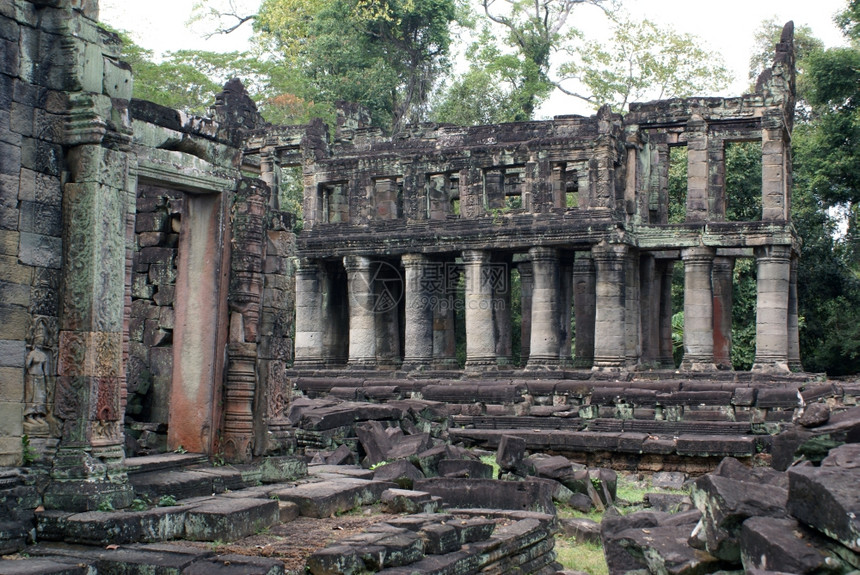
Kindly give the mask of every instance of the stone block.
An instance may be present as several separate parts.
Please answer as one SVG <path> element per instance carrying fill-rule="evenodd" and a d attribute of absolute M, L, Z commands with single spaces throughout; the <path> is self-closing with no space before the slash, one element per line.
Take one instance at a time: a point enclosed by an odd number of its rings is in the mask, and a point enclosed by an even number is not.
<path fill-rule="evenodd" d="M 822 460 L 821 467 L 836 467 L 844 469 L 855 469 L 860 468 L 860 443 L 852 443 L 839 446 L 830 450 L 826 458 Z"/>
<path fill-rule="evenodd" d="M 161 211 L 149 212 L 137 213 L 135 223 L 135 230 L 138 234 L 145 233 L 164 233 L 168 216 L 166 212 Z M 138 205 L 141 205 L 139 200 Z"/>
<path fill-rule="evenodd" d="M 460 537 L 457 529 L 450 525 L 437 524 L 435 525 L 429 525 L 421 529 L 419 533 L 424 543 L 424 553 L 431 555 L 437 555 L 450 553 L 457 550 L 461 547 Z"/>
<path fill-rule="evenodd" d="M 469 478 L 492 479 L 493 467 L 480 461 L 461 459 L 443 459 L 439 461 L 438 470 L 439 475 L 443 477 L 460 477 Z"/>
<path fill-rule="evenodd" d="M 159 284 L 156 291 L 153 296 L 153 301 L 159 306 L 173 306 L 175 299 L 175 286 L 168 284 Z"/>
<path fill-rule="evenodd" d="M 354 548 L 343 545 L 338 545 L 325 548 L 315 552 L 307 559 L 306 568 L 312 575 L 339 575 L 347 573 L 360 573 L 366 570 L 365 565 Z"/>
<path fill-rule="evenodd" d="M 501 469 L 506 471 L 519 469 L 522 465 L 525 452 L 526 440 L 520 437 L 509 435 L 504 435 L 500 440 L 496 456 L 496 461 L 499 465 Z"/>
<path fill-rule="evenodd" d="M 6 367 L 23 368 L 25 358 L 27 354 L 26 343 L 21 340 L 6 340 L 0 339 L 0 367 Z"/>
<path fill-rule="evenodd" d="M 157 507 L 140 512 L 128 511 L 119 511 L 108 513 L 97 511 L 75 514 L 67 518 L 64 530 L 64 537 L 67 542 L 97 545 L 158 542 L 181 538 L 184 534 L 185 513 L 189 510 L 190 506 L 174 506 L 172 507 Z"/>
<path fill-rule="evenodd" d="M 0 229 L 0 256 L 17 256 L 20 237 L 18 231 Z"/>
<path fill-rule="evenodd" d="M 789 470 L 788 511 L 791 515 L 841 543 L 856 553 L 860 553 L 860 490 L 856 487 L 860 481 L 860 468 L 819 467 L 796 467 Z"/>
<path fill-rule="evenodd" d="M 201 549 L 181 548 L 177 547 L 169 550 L 162 547 L 150 547 L 128 548 L 120 547 L 119 549 L 97 553 L 95 563 L 98 574 L 132 575 L 142 575 L 146 573 L 157 573 L 165 575 L 179 575 L 200 559 L 213 555 L 212 551 Z"/>
<path fill-rule="evenodd" d="M 415 480 L 414 488 L 441 498 L 445 506 L 452 508 L 506 509 L 547 513 L 554 513 L 555 507 L 552 500 L 553 488 L 548 482 L 527 480 L 514 482 L 481 479 L 437 478 Z"/>
<path fill-rule="evenodd" d="M 736 562 L 740 560 L 739 536 L 741 523 L 750 516 L 785 517 L 788 491 L 780 487 L 749 481 L 743 481 L 713 474 L 700 477 L 694 484 L 691 496 L 694 503 L 703 516 L 702 522 L 703 528 L 700 537 L 705 543 L 706 550 L 711 554 L 721 559 Z"/>
<path fill-rule="evenodd" d="M 61 269 L 63 260 L 62 249 L 62 241 L 60 237 L 35 233 L 29 233 L 22 231 L 20 235 L 20 244 L 19 259 L 21 263 L 32 266 L 37 267 L 56 269 Z"/>
<path fill-rule="evenodd" d="M 271 495 L 282 501 L 292 501 L 299 505 L 302 516 L 319 518 L 326 517 L 354 509 L 359 506 L 373 503 L 379 500 L 383 491 L 392 487 L 392 483 L 346 478 L 331 480 L 301 485 L 290 489 L 279 489 L 272 491 Z"/>
<path fill-rule="evenodd" d="M 33 558 L 26 560 L 0 560 L 0 572 L 4 575 L 86 575 L 92 572 L 92 568 L 85 563 L 81 562 L 76 564 L 59 559 L 45 558 Z"/>
<path fill-rule="evenodd" d="M 381 501 L 385 509 L 390 513 L 409 513 L 428 512 L 433 511 L 426 508 L 431 502 L 431 498 L 430 494 L 424 492 L 404 489 L 398 489 L 392 488 L 383 492 L 381 496 Z"/>
<path fill-rule="evenodd" d="M 13 340 L 26 340 L 31 320 L 30 315 L 24 307 L 4 305 L 0 302 L 0 339 Z"/>
<path fill-rule="evenodd" d="M 18 367 L 0 367 L 0 401 L 7 402 L 20 403 L 23 399 L 23 366 Z"/>
<path fill-rule="evenodd" d="M 185 516 L 185 538 L 190 540 L 205 541 L 233 541 L 253 534 L 274 524 L 279 521 L 279 506 L 277 501 L 261 499 L 218 499 L 204 503 L 189 510 Z"/>
<path fill-rule="evenodd" d="M 399 460 L 377 467 L 374 472 L 374 479 L 380 481 L 388 481 L 396 484 L 403 489 L 411 489 L 415 480 L 424 478 L 424 474 L 414 465 L 410 462 L 405 460 Z"/>
<path fill-rule="evenodd" d="M 823 573 L 851 570 L 838 557 L 828 552 L 821 537 L 816 535 L 814 531 L 804 528 L 795 520 L 791 518 L 752 517 L 743 522 L 740 536 L 741 558 L 745 571 L 757 569 L 788 573 Z"/>
<path fill-rule="evenodd" d="M 0 402 L 0 436 L 4 436 L 14 438 L 20 438 L 23 434 L 22 421 L 23 423 L 23 403 Z M 17 440 L 20 444 L 20 439 Z"/>
<path fill-rule="evenodd" d="M 294 456 L 271 456 L 263 459 L 259 467 L 261 474 L 261 481 L 264 483 L 280 483 L 295 480 L 307 476 L 308 470 L 307 463 L 301 458 Z"/>
<path fill-rule="evenodd" d="M 30 297 L 31 289 L 29 285 L 12 283 L 4 281 L 0 281 L 0 301 L 4 302 L 8 305 L 12 306 L 25 307 L 30 303 Z"/>

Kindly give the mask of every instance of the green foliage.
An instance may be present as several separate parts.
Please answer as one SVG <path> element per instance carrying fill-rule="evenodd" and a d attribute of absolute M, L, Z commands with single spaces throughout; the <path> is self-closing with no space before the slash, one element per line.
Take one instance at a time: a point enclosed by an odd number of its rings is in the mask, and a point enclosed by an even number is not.
<path fill-rule="evenodd" d="M 171 495 L 162 495 L 157 502 L 157 506 L 162 507 L 174 506 L 178 505 L 177 499 Z"/>
<path fill-rule="evenodd" d="M 754 35 L 754 51 L 749 60 L 749 78 L 753 83 L 763 71 L 772 67 L 774 56 L 774 47 L 780 40 L 783 29 L 784 23 L 773 18 L 762 21 Z M 796 25 L 794 29 L 794 41 L 796 64 L 798 76 L 801 80 L 799 91 L 802 92 L 802 81 L 804 74 L 807 56 L 824 48 L 823 42 L 814 36 L 811 28 L 807 25 Z"/>
<path fill-rule="evenodd" d="M 495 455 L 485 455 L 480 457 L 481 462 L 492 467 L 492 477 L 497 479 L 500 475 L 500 468 L 496 460 Z"/>
<path fill-rule="evenodd" d="M 135 498 L 132 503 L 129 510 L 137 512 L 148 510 L 150 504 L 147 498 L 142 497 L 140 498 Z"/>
<path fill-rule="evenodd" d="M 97 511 L 102 512 L 111 512 L 115 511 L 115 510 L 111 502 L 107 500 L 104 500 L 99 503 L 97 507 Z"/>
<path fill-rule="evenodd" d="M 25 434 L 21 436 L 22 452 L 22 462 L 24 466 L 31 466 L 36 460 L 39 454 L 31 447 L 29 436 Z"/>
<path fill-rule="evenodd" d="M 585 98 L 597 107 L 608 103 L 617 111 L 623 111 L 628 103 L 645 99 L 685 97 L 720 90 L 729 84 L 731 76 L 719 56 L 702 47 L 701 40 L 690 34 L 678 32 L 670 28 L 662 28 L 650 20 L 633 21 L 625 18 L 615 21 L 613 39 L 607 43 L 589 42 L 578 52 L 579 60 L 566 63 L 560 67 L 562 80 L 576 78 L 589 89 L 590 95 Z"/>
<path fill-rule="evenodd" d="M 451 41 L 450 26 L 457 16 L 457 3 L 450 0 L 264 0 L 254 24 L 258 38 L 285 66 L 297 69 L 296 86 L 303 100 L 317 102 L 330 109 L 340 100 L 360 103 L 370 111 L 373 124 L 395 133 L 407 122 L 423 117 L 433 83 L 450 66 L 447 58 Z"/>

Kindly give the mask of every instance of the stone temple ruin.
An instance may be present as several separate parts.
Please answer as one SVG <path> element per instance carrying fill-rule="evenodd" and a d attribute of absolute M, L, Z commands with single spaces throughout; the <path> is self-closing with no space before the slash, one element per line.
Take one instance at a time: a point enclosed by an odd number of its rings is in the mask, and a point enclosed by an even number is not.
<path fill-rule="evenodd" d="M 708 472 L 726 455 L 749 462 L 763 454 L 788 465 L 794 449 L 815 432 L 794 429 L 807 404 L 841 406 L 856 402 L 857 386 L 816 382 L 802 370 L 798 339 L 797 274 L 800 243 L 790 219 L 791 162 L 790 143 L 794 105 L 793 29 L 786 25 L 773 65 L 759 79 L 754 93 L 735 98 L 691 98 L 633 104 L 623 117 L 603 107 L 595 116 L 485 126 L 419 125 L 390 138 L 369 127 L 363 109 L 344 104 L 333 134 L 319 121 L 299 127 L 265 124 L 238 79 L 229 81 L 205 118 L 132 99 L 132 70 L 119 60 L 120 40 L 97 25 L 97 0 L 11 0 L 0 4 L 0 466 L 0 510 L 0 551 L 16 551 L 30 538 L 107 543 L 205 537 L 164 517 L 155 537 L 142 527 L 153 516 L 122 515 L 143 530 L 92 536 L 104 520 L 88 518 L 95 509 L 127 509 L 137 497 L 220 493 L 264 482 L 273 465 L 250 472 L 252 462 L 335 463 L 377 463 L 418 456 L 428 491 L 455 496 L 431 479 L 445 465 L 475 476 L 485 474 L 477 462 L 446 464 L 462 446 L 565 455 L 581 463 L 647 470 Z M 754 258 L 757 274 L 756 355 L 751 373 L 731 370 L 732 275 L 737 258 Z M 725 149 L 741 141 L 761 144 L 761 212 L 755 221 L 727 221 Z M 551 538 L 551 521 L 544 516 L 490 541 L 486 523 L 458 531 L 459 540 L 510 548 L 493 568 L 505 573 L 535 532 Z M 682 223 L 669 223 L 668 164 L 676 150 L 686 151 L 687 181 Z M 232 463 L 238 471 L 195 471 L 196 488 L 152 482 L 175 461 Z M 683 361 L 677 371 L 673 358 L 671 283 L 676 262 L 683 263 Z M 296 215 L 281 209 L 279 194 L 293 173 L 303 188 L 303 229 L 296 235 Z M 551 543 L 541 543 L 541 567 L 522 572 L 550 573 Z M 528 497 L 552 506 L 546 487 L 539 486 Z M 516 474 L 524 468 L 518 458 L 506 470 Z M 445 528 L 422 523 L 425 535 Z"/>

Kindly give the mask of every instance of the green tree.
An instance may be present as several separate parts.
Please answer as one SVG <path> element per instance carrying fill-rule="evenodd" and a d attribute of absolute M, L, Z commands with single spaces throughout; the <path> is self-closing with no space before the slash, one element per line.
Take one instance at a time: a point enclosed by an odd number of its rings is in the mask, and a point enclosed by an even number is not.
<path fill-rule="evenodd" d="M 283 65 L 299 70 L 296 87 L 302 100 L 332 109 L 336 101 L 343 100 L 360 103 L 370 111 L 373 124 L 392 132 L 398 132 L 405 123 L 423 118 L 433 84 L 449 67 L 448 55 L 451 41 L 451 26 L 458 14 L 456 0 L 264 0 L 253 22 L 257 37 Z"/>
<path fill-rule="evenodd" d="M 661 27 L 649 20 L 634 21 L 624 18 L 615 22 L 612 39 L 609 43 L 588 42 L 577 53 L 578 59 L 560 65 L 560 79 L 556 84 L 563 93 L 583 99 L 598 107 L 608 103 L 617 111 L 623 111 L 631 101 L 683 97 L 720 90 L 727 86 L 731 78 L 720 57 L 702 47 L 699 39 L 693 35 Z M 586 94 L 565 89 L 565 81 L 576 80 L 588 89 Z"/>

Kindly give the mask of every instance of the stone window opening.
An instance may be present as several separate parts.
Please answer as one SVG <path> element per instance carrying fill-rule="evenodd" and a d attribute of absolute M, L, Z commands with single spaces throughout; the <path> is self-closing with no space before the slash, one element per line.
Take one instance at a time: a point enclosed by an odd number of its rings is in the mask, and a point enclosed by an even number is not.
<path fill-rule="evenodd" d="M 722 163 L 725 210 L 725 221 L 760 221 L 762 217 L 762 146 L 760 140 L 733 140 L 724 142 L 723 165 Z"/>
<path fill-rule="evenodd" d="M 524 199 L 525 185 L 525 168 L 522 164 L 500 168 L 492 168 L 484 170 L 483 179 L 483 198 L 485 209 L 491 213 L 508 213 L 524 210 L 526 203 Z"/>
<path fill-rule="evenodd" d="M 345 182 L 333 182 L 320 184 L 319 189 L 319 196 L 321 207 L 321 221 L 324 223 L 349 223 L 349 209 L 347 192 L 349 183 Z"/>
<path fill-rule="evenodd" d="M 687 182 L 688 150 L 685 144 L 669 145 L 668 188 L 668 223 L 673 224 L 684 223 L 687 218 Z"/>

